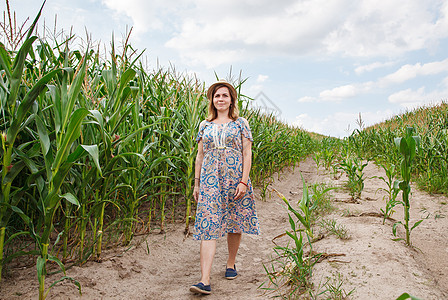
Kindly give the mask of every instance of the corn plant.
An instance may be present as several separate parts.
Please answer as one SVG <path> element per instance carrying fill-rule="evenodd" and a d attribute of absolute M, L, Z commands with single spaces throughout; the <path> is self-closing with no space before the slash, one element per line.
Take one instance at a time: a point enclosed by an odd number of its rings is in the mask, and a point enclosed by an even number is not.
<path fill-rule="evenodd" d="M 26 59 L 31 48 L 37 37 L 31 35 L 40 16 L 43 5 L 27 33 L 24 43 L 14 57 L 10 57 L 14 54 L 7 51 L 4 45 L 0 43 L 0 63 L 2 76 L 0 77 L 1 89 L 1 100 L 2 128 L 1 136 L 2 150 L 1 160 L 2 174 L 0 202 L 0 281 L 3 262 L 3 252 L 5 237 L 5 231 L 13 212 L 16 211 L 23 215 L 21 211 L 17 206 L 21 198 L 22 194 L 26 191 L 26 187 L 13 186 L 14 179 L 19 175 L 22 170 L 28 166 L 34 174 L 39 171 L 32 165 L 27 163 L 26 150 L 28 146 L 27 142 L 23 143 L 17 138 L 22 132 L 26 133 L 30 122 L 29 115 L 30 111 L 35 108 L 35 101 L 47 88 L 46 84 L 50 82 L 62 70 L 55 70 L 47 74 L 35 83 L 31 88 L 23 89 L 24 82 L 22 80 Z"/>
<path fill-rule="evenodd" d="M 319 169 L 321 165 L 322 161 L 322 156 L 321 152 L 317 151 L 318 152 L 313 153 L 312 158 L 316 165 L 316 169 L 318 173 L 319 171 Z"/>
<path fill-rule="evenodd" d="M 293 247 L 285 246 L 278 246 L 274 247 L 275 253 L 280 257 L 286 257 L 287 264 L 280 262 L 283 269 L 280 273 L 275 273 L 275 266 L 272 264 L 272 273 L 265 267 L 270 282 L 278 288 L 277 279 L 279 275 L 286 277 L 287 284 L 291 286 L 288 292 L 289 296 L 300 295 L 307 291 L 311 286 L 310 280 L 312 276 L 312 268 L 316 261 L 314 259 L 318 256 L 308 257 L 304 257 L 304 248 L 306 244 L 303 240 L 302 231 L 296 227 L 296 222 L 303 226 L 308 243 L 311 248 L 311 241 L 313 234 L 311 226 L 312 204 L 312 195 L 308 193 L 308 188 L 302 176 L 303 188 L 302 200 L 299 203 L 300 212 L 292 207 L 288 200 L 280 193 L 274 189 L 277 194 L 285 203 L 288 209 L 297 219 L 297 221 L 294 220 L 290 213 L 288 213 L 289 221 L 292 230 L 285 233 L 293 240 Z"/>
<path fill-rule="evenodd" d="M 340 169 L 346 173 L 348 177 L 347 187 L 349 190 L 349 194 L 354 198 L 360 198 L 362 191 L 364 187 L 364 175 L 363 170 L 367 165 L 367 163 L 362 162 L 362 160 L 357 157 L 348 157 L 343 159 L 340 165 Z"/>
<path fill-rule="evenodd" d="M 396 229 L 399 224 L 403 225 L 406 231 L 406 244 L 410 246 L 411 245 L 410 234 L 412 230 L 420 224 L 424 220 L 418 220 L 411 228 L 409 224 L 410 214 L 410 204 L 409 197 L 411 190 L 410 181 L 411 179 L 412 163 L 416 155 L 417 146 L 420 142 L 420 137 L 413 135 L 415 131 L 411 126 L 406 128 L 405 136 L 400 138 L 395 138 L 395 145 L 399 148 L 400 152 L 403 156 L 401 162 L 401 174 L 402 180 L 397 181 L 397 185 L 402 192 L 402 199 L 401 203 L 404 208 L 404 223 L 400 222 L 395 223 L 393 227 L 393 233 L 396 237 Z"/>
<path fill-rule="evenodd" d="M 394 207 L 399 203 L 396 199 L 400 190 L 395 179 L 396 172 L 397 172 L 395 164 L 387 162 L 380 162 L 379 164 L 383 169 L 385 171 L 386 177 L 382 176 L 373 176 L 373 178 L 377 178 L 381 180 L 386 184 L 387 188 L 378 188 L 377 191 L 382 191 L 386 192 L 386 196 L 382 197 L 386 204 L 384 209 L 380 209 L 383 214 L 383 225 L 386 219 L 390 218 L 394 211 Z"/>
<path fill-rule="evenodd" d="M 265 288 L 269 290 L 275 290 L 284 296 L 291 297 L 295 297 L 307 291 L 311 293 L 311 285 L 312 269 L 320 254 L 313 254 L 312 247 L 312 240 L 314 236 L 312 228 L 318 214 L 326 211 L 322 206 L 326 193 L 335 188 L 331 187 L 326 187 L 322 185 L 313 185 L 312 189 L 317 193 L 310 193 L 307 185 L 301 174 L 303 188 L 302 199 L 298 202 L 299 210 L 292 207 L 290 203 L 281 193 L 274 189 L 277 194 L 287 205 L 289 220 L 291 231 L 286 231 L 286 234 L 293 240 L 293 246 L 288 245 L 273 247 L 277 257 L 286 258 L 286 263 L 282 260 L 277 260 L 281 267 L 281 270 L 276 272 L 276 268 L 273 263 L 271 266 L 272 272 L 265 266 L 264 267 L 268 275 L 269 282 L 275 286 L 275 288 Z M 290 286 L 286 293 L 279 290 L 282 286 L 277 282 L 281 282 L 286 278 L 285 284 Z M 307 244 L 310 249 L 310 256 L 304 256 L 304 249 Z M 304 231 L 307 241 L 304 241 L 302 233 Z M 298 228 L 297 224 L 302 228 Z M 295 216 L 296 220 L 292 217 Z"/>

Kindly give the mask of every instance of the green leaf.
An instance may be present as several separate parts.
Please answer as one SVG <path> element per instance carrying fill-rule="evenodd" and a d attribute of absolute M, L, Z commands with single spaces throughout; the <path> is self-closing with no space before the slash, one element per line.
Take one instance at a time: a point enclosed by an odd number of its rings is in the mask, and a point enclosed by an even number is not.
<path fill-rule="evenodd" d="M 79 294 L 82 295 L 81 288 L 81 284 L 77 281 L 71 277 L 67 276 L 63 276 L 63 277 L 57 280 L 50 285 L 49 288 L 46 292 L 47 295 L 49 291 L 52 287 L 53 287 L 58 283 L 63 281 L 68 280 L 72 282 L 73 282 L 73 284 L 77 286 L 79 291 Z"/>
<path fill-rule="evenodd" d="M 101 168 L 99 162 L 99 153 L 98 146 L 96 145 L 81 145 L 82 148 L 88 152 L 94 161 L 95 164 L 100 174 L 101 177 L 102 175 L 102 173 Z"/>
<path fill-rule="evenodd" d="M 13 211 L 19 215 L 21 217 L 25 224 L 27 224 L 29 226 L 31 223 L 31 219 L 19 208 L 15 206 L 11 206 L 12 211 Z"/>
<path fill-rule="evenodd" d="M 89 50 L 86 50 L 86 53 L 83 59 L 81 67 L 77 72 L 76 76 L 73 81 L 70 87 L 68 94 L 68 101 L 66 105 L 62 107 L 64 116 L 63 121 L 63 123 L 64 127 L 68 120 L 69 116 L 73 110 L 76 100 L 78 96 L 83 83 L 86 72 L 87 52 Z"/>
<path fill-rule="evenodd" d="M 419 225 L 420 225 L 420 223 L 424 220 L 420 220 L 418 221 L 411 227 L 410 231 L 411 231 Z"/>
<path fill-rule="evenodd" d="M 25 166 L 25 163 L 22 161 L 20 161 L 13 165 L 13 166 L 8 172 L 3 181 L 3 184 L 7 184 L 12 182 Z"/>
<path fill-rule="evenodd" d="M 411 160 L 413 160 L 415 156 L 416 152 L 416 144 L 415 139 L 411 137 L 411 139 L 410 137 L 408 141 L 409 149 L 409 155 Z"/>
<path fill-rule="evenodd" d="M 39 115 L 35 115 L 35 118 L 38 131 L 39 139 L 40 145 L 41 143 L 42 151 L 44 156 L 47 155 L 48 152 L 50 148 L 50 141 L 49 137 L 48 132 L 44 123 L 40 117 Z"/>
<path fill-rule="evenodd" d="M 78 145 L 72 153 L 68 155 L 67 159 L 66 160 L 67 163 L 73 163 L 77 161 L 84 156 L 88 154 L 87 153 L 86 150 L 81 146 L 83 145 Z"/>
<path fill-rule="evenodd" d="M 53 170 L 57 170 L 67 157 L 71 146 L 74 141 L 80 136 L 81 132 L 80 133 L 82 122 L 89 112 L 86 108 L 79 108 L 71 115 L 70 122 L 67 129 L 66 134 L 64 134 L 63 141 L 60 149 L 58 149 L 52 168 Z"/>
<path fill-rule="evenodd" d="M 405 156 L 409 156 L 410 152 L 410 150 L 407 142 L 406 139 L 402 138 L 400 144 L 400 148 L 399 148 L 401 153 Z"/>
<path fill-rule="evenodd" d="M 394 142 L 397 148 L 400 149 L 400 145 L 401 141 L 402 138 L 394 138 Z"/>
<path fill-rule="evenodd" d="M 10 71 L 11 78 L 9 78 L 10 86 L 9 94 L 7 100 L 8 105 L 11 106 L 15 105 L 15 102 L 17 99 L 18 92 L 22 81 L 22 75 L 25 64 L 26 58 L 30 49 L 31 49 L 32 45 L 37 38 L 37 36 L 33 36 L 26 39 L 14 59 L 13 65 Z M 4 68 L 7 66 L 1 60 L 1 62 Z"/>
<path fill-rule="evenodd" d="M 45 259 L 43 257 L 39 256 L 37 259 L 36 264 L 37 273 L 38 281 L 40 281 L 43 275 L 47 274 L 46 273 L 45 265 L 46 263 Z"/>
<path fill-rule="evenodd" d="M 66 193 L 66 194 L 60 196 L 60 198 L 62 198 L 66 199 L 66 200 L 74 205 L 76 205 L 79 209 L 80 205 L 80 204 L 77 199 L 74 195 L 70 193 Z"/>
<path fill-rule="evenodd" d="M 52 261 L 58 264 L 62 271 L 63 271 L 63 272 L 65 276 L 65 267 L 63 263 L 55 256 L 53 256 L 49 254 L 48 257 L 48 261 Z"/>
<path fill-rule="evenodd" d="M 408 299 L 415 300 L 420 300 L 420 299 L 411 295 L 407 293 L 403 293 L 403 294 L 399 296 L 396 300 L 404 300 Z"/>
<path fill-rule="evenodd" d="M 51 80 L 52 80 L 55 75 L 61 71 L 59 68 L 58 70 L 54 70 L 49 72 L 36 83 L 26 95 L 21 102 L 17 111 L 17 114 L 8 130 L 7 135 L 7 140 L 6 138 L 7 143 L 11 145 L 13 144 L 24 119 L 29 109 L 33 103 L 42 91 L 46 88 L 46 84 Z"/>
<path fill-rule="evenodd" d="M 0 43 L 0 67 L 1 65 L 3 69 L 6 74 L 6 78 L 8 79 L 11 78 L 11 59 L 8 52 L 5 47 L 3 43 Z M 6 87 L 3 87 L 5 90 L 6 92 Z"/>
<path fill-rule="evenodd" d="M 394 236 L 397 236 L 396 229 L 397 231 L 397 227 L 400 223 L 401 224 L 403 225 L 401 221 L 394 223 L 393 226 L 392 231 Z"/>
<path fill-rule="evenodd" d="M 104 124 L 102 114 L 97 110 L 91 110 L 89 111 L 90 113 L 99 124 L 101 128 L 104 128 Z"/>

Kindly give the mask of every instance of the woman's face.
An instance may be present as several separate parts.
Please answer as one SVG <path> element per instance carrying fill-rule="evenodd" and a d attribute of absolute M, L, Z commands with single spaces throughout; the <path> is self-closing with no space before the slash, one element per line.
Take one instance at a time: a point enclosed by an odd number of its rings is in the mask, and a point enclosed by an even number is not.
<path fill-rule="evenodd" d="M 214 92 L 213 99 L 213 103 L 218 112 L 224 112 L 229 110 L 231 102 L 231 96 L 229 91 L 227 87 L 222 87 L 218 89 Z"/>

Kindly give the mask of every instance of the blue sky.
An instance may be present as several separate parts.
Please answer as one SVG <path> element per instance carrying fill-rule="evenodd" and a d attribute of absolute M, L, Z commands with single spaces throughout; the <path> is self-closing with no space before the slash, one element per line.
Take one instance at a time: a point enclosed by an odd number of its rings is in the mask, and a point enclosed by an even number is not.
<path fill-rule="evenodd" d="M 214 72 L 225 79 L 231 68 L 236 76 L 241 72 L 243 78 L 247 78 L 243 92 L 257 101 L 260 91 L 279 109 L 278 115 L 284 121 L 318 133 L 339 137 L 347 136 L 357 127 L 356 122 L 360 113 L 365 125 L 371 125 L 418 106 L 440 103 L 448 98 L 448 1 L 439 0 L 280 0 L 229 0 L 223 1 L 191 0 L 48 0 L 40 23 L 52 28 L 57 14 L 57 28 L 67 30 L 71 29 L 85 39 L 86 28 L 93 40 L 109 45 L 113 32 L 117 40 L 121 41 L 127 30 L 132 27 L 131 44 L 136 48 L 145 52 L 150 68 L 175 66 L 177 71 L 194 74 L 208 86 L 214 82 Z M 18 24 L 28 18 L 33 19 L 41 5 L 38 0 L 10 0 L 11 9 L 16 11 Z M 1 0 L 0 9 L 5 11 L 5 3 Z"/>

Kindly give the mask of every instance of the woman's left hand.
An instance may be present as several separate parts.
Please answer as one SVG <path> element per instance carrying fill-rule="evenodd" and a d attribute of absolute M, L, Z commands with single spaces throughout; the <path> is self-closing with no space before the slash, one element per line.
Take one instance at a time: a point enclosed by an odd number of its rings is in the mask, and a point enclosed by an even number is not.
<path fill-rule="evenodd" d="M 241 199 L 245 195 L 247 190 L 247 186 L 242 183 L 239 183 L 236 189 L 235 195 L 235 199 L 237 200 Z"/>

